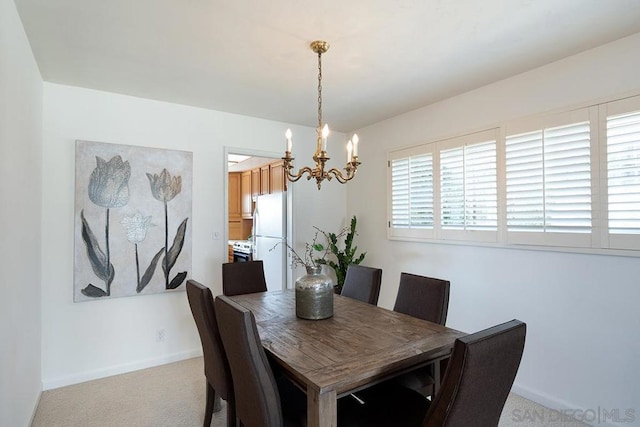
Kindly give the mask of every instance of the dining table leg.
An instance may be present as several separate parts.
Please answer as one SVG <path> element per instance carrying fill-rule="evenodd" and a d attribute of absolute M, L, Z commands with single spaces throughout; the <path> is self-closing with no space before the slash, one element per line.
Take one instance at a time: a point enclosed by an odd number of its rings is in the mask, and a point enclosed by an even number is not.
<path fill-rule="evenodd" d="M 335 390 L 321 393 L 317 390 L 307 390 L 307 427 L 337 427 L 337 395 Z"/>

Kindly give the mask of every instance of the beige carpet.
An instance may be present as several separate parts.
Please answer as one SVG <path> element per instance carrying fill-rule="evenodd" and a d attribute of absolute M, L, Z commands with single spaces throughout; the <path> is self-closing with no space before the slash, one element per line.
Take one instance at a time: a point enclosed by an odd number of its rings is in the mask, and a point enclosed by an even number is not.
<path fill-rule="evenodd" d="M 194 358 L 183 361 L 43 392 L 32 427 L 191 427 L 202 426 L 204 409 L 205 383 L 203 372 L 202 358 Z M 499 427 L 537 426 L 574 427 L 586 425 L 576 421 L 572 422 L 559 421 L 556 413 L 519 396 L 511 394 L 504 409 Z M 211 426 L 222 427 L 226 426 L 226 417 L 224 409 L 215 415 Z"/>

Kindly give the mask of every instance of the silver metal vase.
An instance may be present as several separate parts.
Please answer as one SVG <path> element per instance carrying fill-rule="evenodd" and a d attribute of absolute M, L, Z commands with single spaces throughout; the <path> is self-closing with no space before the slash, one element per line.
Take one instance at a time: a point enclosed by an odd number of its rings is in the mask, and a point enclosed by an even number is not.
<path fill-rule="evenodd" d="M 315 320 L 325 319 L 333 316 L 334 287 L 332 279 L 322 272 L 322 266 L 315 267 L 311 266 L 306 266 L 307 273 L 297 279 L 295 284 L 296 302 L 296 315 L 301 318 Z"/>

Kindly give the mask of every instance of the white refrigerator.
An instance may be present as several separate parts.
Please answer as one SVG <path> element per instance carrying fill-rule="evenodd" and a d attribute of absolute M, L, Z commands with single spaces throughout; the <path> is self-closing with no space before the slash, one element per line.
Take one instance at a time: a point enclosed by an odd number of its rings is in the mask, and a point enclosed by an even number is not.
<path fill-rule="evenodd" d="M 265 276 L 268 290 L 281 290 L 286 288 L 286 262 L 287 258 L 286 235 L 287 225 L 286 210 L 286 193 L 275 193 L 257 197 L 253 218 L 253 260 L 263 260 Z"/>

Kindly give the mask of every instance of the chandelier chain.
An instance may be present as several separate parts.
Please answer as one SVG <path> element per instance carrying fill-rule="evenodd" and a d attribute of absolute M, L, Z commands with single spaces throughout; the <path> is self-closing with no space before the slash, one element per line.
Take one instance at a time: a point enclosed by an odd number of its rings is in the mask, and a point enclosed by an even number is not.
<path fill-rule="evenodd" d="M 322 73 L 321 56 L 322 54 L 319 50 L 318 55 L 318 132 L 321 132 L 322 126 L 322 83 L 321 85 L 322 79 Z"/>

